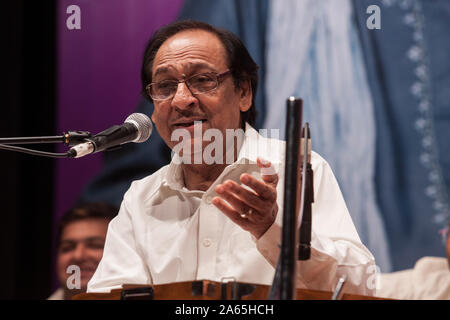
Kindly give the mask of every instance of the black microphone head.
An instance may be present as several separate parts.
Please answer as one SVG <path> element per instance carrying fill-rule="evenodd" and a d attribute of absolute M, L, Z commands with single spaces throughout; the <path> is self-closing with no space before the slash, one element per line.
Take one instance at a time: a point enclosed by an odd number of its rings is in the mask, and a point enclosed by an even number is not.
<path fill-rule="evenodd" d="M 153 127 L 152 123 L 149 117 L 146 115 L 142 113 L 133 113 L 126 118 L 125 123 L 130 123 L 136 126 L 136 127 L 138 131 L 138 135 L 134 141 L 133 139 L 133 142 L 140 143 L 146 141 L 151 135 Z"/>

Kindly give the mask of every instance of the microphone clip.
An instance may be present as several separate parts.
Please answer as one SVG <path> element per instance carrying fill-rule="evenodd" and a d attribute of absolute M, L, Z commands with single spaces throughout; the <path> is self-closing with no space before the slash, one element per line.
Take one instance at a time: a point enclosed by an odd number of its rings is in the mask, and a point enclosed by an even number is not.
<path fill-rule="evenodd" d="M 63 143 L 71 147 L 81 143 L 86 142 L 86 139 L 91 138 L 92 136 L 90 132 L 86 131 L 68 131 L 67 133 L 63 132 L 63 135 L 64 139 Z"/>

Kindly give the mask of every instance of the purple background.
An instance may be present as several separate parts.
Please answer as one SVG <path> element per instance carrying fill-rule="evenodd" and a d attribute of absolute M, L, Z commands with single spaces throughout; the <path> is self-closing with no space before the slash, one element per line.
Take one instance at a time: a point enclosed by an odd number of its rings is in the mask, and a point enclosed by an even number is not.
<path fill-rule="evenodd" d="M 57 12 L 58 33 L 57 44 L 58 51 L 57 92 L 57 134 L 71 130 L 84 130 L 95 134 L 113 125 L 122 123 L 128 115 L 134 111 L 140 98 L 140 69 L 144 47 L 150 36 L 157 28 L 174 20 L 180 10 L 183 0 L 78 0 L 59 0 Z M 101 155 L 98 154 L 79 159 L 61 159 L 56 162 L 54 217 L 54 227 L 62 214 L 73 205 L 87 182 L 102 168 Z M 69 30 L 66 26 L 66 21 L 69 16 L 66 12 L 68 5 L 79 5 L 81 12 L 81 30 Z M 67 151 L 67 146 L 60 146 L 59 152 Z"/>
<path fill-rule="evenodd" d="M 140 88 L 140 70 L 143 50 L 151 34 L 159 27 L 175 19 L 181 6 L 182 0 L 91 0 L 77 1 L 60 0 L 58 10 L 58 98 L 57 133 L 70 130 L 86 130 L 94 134 L 116 124 L 122 123 L 128 115 L 134 111 L 139 100 Z M 83 187 L 101 167 L 101 155 L 98 154 L 79 159 L 68 159 L 58 160 L 56 171 L 55 214 L 56 218 L 73 205 Z M 68 30 L 66 26 L 67 13 L 66 8 L 73 3 L 81 8 L 81 30 Z M 65 145 L 59 150 L 66 150 Z"/>

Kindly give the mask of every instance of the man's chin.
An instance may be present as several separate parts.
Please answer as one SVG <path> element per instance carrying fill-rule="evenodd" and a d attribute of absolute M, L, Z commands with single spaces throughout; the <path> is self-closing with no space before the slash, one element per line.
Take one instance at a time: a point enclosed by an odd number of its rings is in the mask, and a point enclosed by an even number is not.
<path fill-rule="evenodd" d="M 94 274 L 94 272 L 88 272 L 84 273 L 82 272 L 80 279 L 80 283 L 82 288 L 84 287 L 86 288 L 88 283 Z"/>
<path fill-rule="evenodd" d="M 209 141 L 195 140 L 189 140 L 181 142 L 172 149 L 173 152 L 176 153 L 181 161 L 186 164 L 203 164 L 203 154 L 206 147 L 210 142 Z"/>

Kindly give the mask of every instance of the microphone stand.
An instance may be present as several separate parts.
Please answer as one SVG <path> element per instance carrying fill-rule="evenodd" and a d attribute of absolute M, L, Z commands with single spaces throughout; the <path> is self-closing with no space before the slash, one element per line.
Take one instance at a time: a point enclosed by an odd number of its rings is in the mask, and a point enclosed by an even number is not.
<path fill-rule="evenodd" d="M 6 145 L 25 144 L 35 144 L 58 143 L 63 143 L 72 146 L 84 142 L 85 139 L 91 137 L 90 133 L 86 131 L 70 131 L 60 136 L 49 136 L 27 137 L 18 137 L 4 138 L 0 138 L 0 144 Z"/>
<path fill-rule="evenodd" d="M 283 226 L 282 245 L 273 282 L 269 294 L 268 299 L 274 300 L 285 299 L 295 299 L 296 295 L 296 260 L 302 261 L 310 259 L 311 247 L 312 205 L 314 201 L 313 180 L 313 172 L 310 159 L 311 155 L 311 142 L 309 124 L 306 122 L 302 132 L 302 139 L 296 139 L 301 141 L 299 148 L 297 142 L 292 145 L 286 142 L 286 168 L 285 177 L 295 176 L 296 189 L 290 184 L 288 189 L 288 184 L 293 181 L 285 182 L 285 199 L 283 217 Z M 300 221 L 298 249 L 294 250 L 297 243 L 296 234 L 292 235 L 293 226 L 297 226 L 296 218 L 292 224 L 292 208 L 287 212 L 286 200 L 290 205 L 297 204 L 295 214 L 299 211 L 299 219 Z M 303 149 L 303 152 L 299 152 L 303 157 L 303 163 L 301 166 L 301 183 L 297 183 L 297 172 L 300 172 L 298 164 L 301 161 L 297 158 L 292 161 L 292 155 L 298 149 Z M 295 125 L 287 120 L 287 141 L 292 141 L 292 137 L 298 137 L 296 128 L 293 135 L 288 134 Z M 291 117 L 292 106 L 293 100 L 288 100 L 288 118 L 297 119 L 298 115 Z M 300 197 L 297 190 L 301 184 Z M 291 218 L 285 218 L 285 214 L 290 214 Z M 295 168 L 295 172 L 288 170 L 289 166 L 291 169 Z M 293 225 L 285 225 L 286 221 Z M 301 99 L 298 103 L 301 109 Z M 300 112 L 300 119 L 299 123 L 301 123 L 301 110 Z M 301 202 L 300 209 L 298 207 L 299 202 Z M 287 159 L 291 159 L 289 163 Z M 297 162 L 297 166 L 293 165 Z M 287 272 L 285 270 L 290 267 Z"/>
<path fill-rule="evenodd" d="M 60 136 L 50 136 L 28 137 L 22 137 L 0 138 L 0 149 L 4 150 L 20 152 L 29 154 L 49 157 L 56 158 L 69 158 L 71 157 L 69 152 L 65 153 L 54 153 L 13 146 L 11 145 L 22 144 L 38 144 L 59 143 L 63 143 L 69 146 L 73 146 L 83 142 L 87 139 L 91 137 L 90 133 L 86 131 L 70 131 Z"/>
<path fill-rule="evenodd" d="M 298 251 L 297 246 L 298 233 L 297 226 L 297 216 L 300 207 L 299 203 L 300 199 L 300 186 L 298 178 L 300 171 L 300 144 L 302 116 L 302 100 L 291 97 L 287 100 L 286 135 L 285 180 L 284 189 L 283 222 L 280 254 L 272 286 L 269 295 L 269 299 L 296 300 L 296 264 Z"/>

